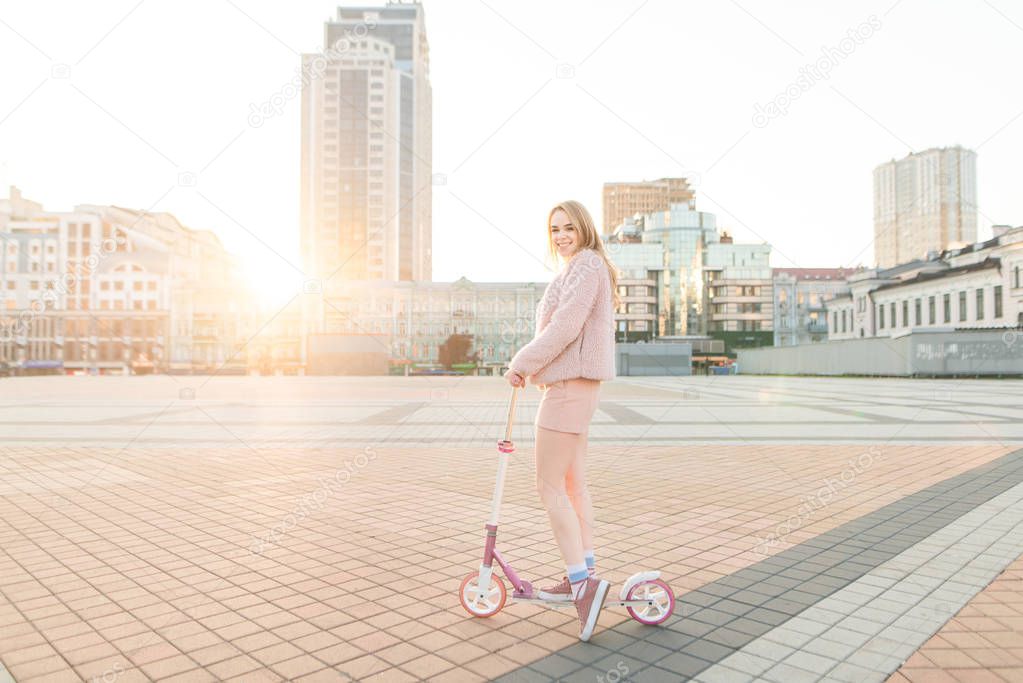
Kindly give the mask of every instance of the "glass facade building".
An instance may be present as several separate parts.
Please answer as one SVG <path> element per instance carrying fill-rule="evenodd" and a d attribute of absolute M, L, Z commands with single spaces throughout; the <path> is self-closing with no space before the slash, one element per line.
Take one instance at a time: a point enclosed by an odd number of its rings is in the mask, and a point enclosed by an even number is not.
<path fill-rule="evenodd" d="M 667 305 L 664 315 L 664 324 L 661 335 L 681 335 L 704 334 L 701 323 L 703 311 L 703 287 L 701 273 L 707 244 L 717 243 L 719 239 L 715 214 L 694 210 L 686 204 L 673 204 L 670 210 L 650 213 L 644 217 L 643 242 L 655 242 L 664 245 L 666 256 L 661 298 Z"/>

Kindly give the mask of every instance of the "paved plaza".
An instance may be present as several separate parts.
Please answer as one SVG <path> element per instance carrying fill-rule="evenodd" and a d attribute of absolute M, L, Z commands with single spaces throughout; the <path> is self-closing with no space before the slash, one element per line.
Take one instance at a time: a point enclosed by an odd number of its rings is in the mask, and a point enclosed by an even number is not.
<path fill-rule="evenodd" d="M 636 570 L 659 568 L 678 596 L 675 615 L 659 627 L 642 626 L 617 607 L 605 610 L 591 642 L 578 643 L 575 613 L 511 603 L 490 619 L 473 619 L 458 604 L 458 585 L 479 563 L 510 389 L 500 378 L 49 377 L 0 379 L 0 681 L 484 681 L 927 681 L 1023 681 L 1023 381 L 752 377 L 620 378 L 605 384 L 590 433 L 590 487 L 596 504 L 598 569 L 617 586 Z M 534 488 L 532 423 L 540 393 L 531 386 L 520 395 L 498 544 L 518 571 L 535 582 L 561 577 L 563 567 Z"/>

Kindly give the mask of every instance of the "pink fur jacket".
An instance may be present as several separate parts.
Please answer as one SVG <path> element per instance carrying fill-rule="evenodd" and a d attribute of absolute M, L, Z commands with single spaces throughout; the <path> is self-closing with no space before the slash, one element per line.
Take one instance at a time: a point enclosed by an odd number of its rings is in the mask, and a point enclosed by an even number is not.
<path fill-rule="evenodd" d="M 605 260 L 593 249 L 582 249 L 572 256 L 550 283 L 536 309 L 536 325 L 534 338 L 517 352 L 509 364 L 510 369 L 537 385 L 580 377 L 601 380 L 611 380 L 616 376 L 614 315 L 610 276 Z"/>

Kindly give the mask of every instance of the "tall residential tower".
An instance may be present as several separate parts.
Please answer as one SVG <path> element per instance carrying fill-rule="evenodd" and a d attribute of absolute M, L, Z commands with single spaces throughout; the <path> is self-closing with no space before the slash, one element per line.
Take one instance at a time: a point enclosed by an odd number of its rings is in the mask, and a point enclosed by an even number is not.
<path fill-rule="evenodd" d="M 874 169 L 874 231 L 875 261 L 879 267 L 886 268 L 924 257 L 928 253 L 975 242 L 977 238 L 976 152 L 958 146 L 947 148 L 935 148 L 912 154 L 898 161 L 892 160 Z"/>
<path fill-rule="evenodd" d="M 301 243 L 304 268 L 310 277 L 322 280 L 326 291 L 337 290 L 345 280 L 432 280 L 432 95 L 429 77 L 429 52 L 422 4 L 392 2 L 385 6 L 338 7 L 337 18 L 325 24 L 324 52 L 303 55 L 301 186 Z"/>

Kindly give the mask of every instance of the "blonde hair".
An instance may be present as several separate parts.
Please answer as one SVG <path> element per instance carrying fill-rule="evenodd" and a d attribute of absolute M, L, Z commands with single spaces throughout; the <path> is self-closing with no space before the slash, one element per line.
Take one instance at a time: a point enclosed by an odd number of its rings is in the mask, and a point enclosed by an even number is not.
<path fill-rule="evenodd" d="M 568 216 L 577 233 L 578 249 L 592 249 L 602 258 L 607 266 L 610 277 L 613 304 L 616 310 L 621 304 L 617 286 L 619 273 L 617 268 L 612 262 L 608 256 L 603 242 L 597 233 L 594 222 L 589 212 L 580 202 L 573 200 L 566 200 L 556 205 L 550 210 L 547 221 L 547 228 L 548 246 L 551 258 L 557 263 L 559 255 L 551 233 L 551 223 L 554 213 L 559 210 L 564 211 Z"/>

